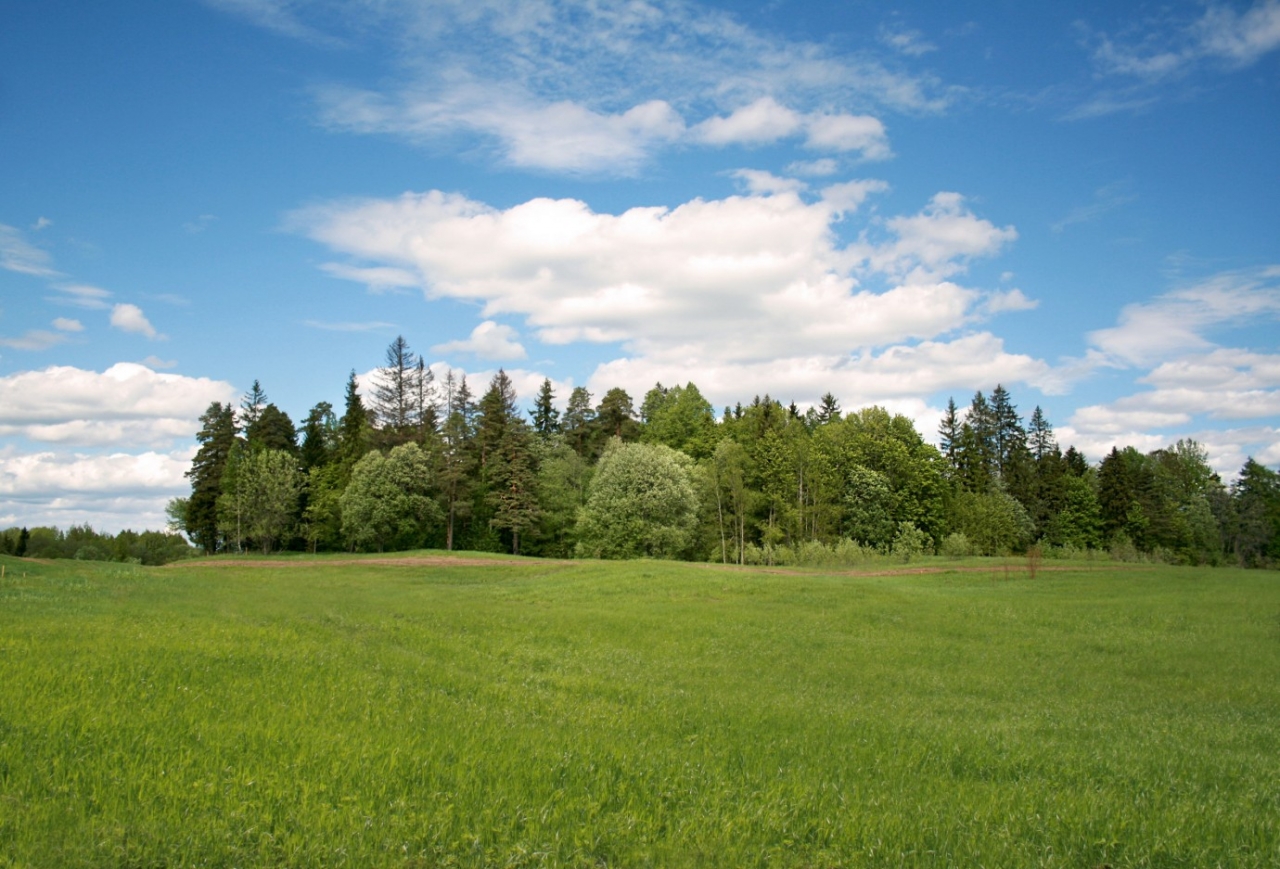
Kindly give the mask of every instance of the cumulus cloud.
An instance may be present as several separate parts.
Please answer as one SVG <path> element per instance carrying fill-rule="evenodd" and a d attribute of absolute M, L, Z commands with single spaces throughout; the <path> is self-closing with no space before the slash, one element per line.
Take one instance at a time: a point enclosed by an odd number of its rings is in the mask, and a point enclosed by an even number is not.
<path fill-rule="evenodd" d="M 161 337 L 138 306 L 127 303 L 114 305 L 110 318 L 111 326 L 126 332 L 140 334 L 152 339 Z"/>
<path fill-rule="evenodd" d="M 779 103 L 771 97 L 764 97 L 725 116 L 715 116 L 700 123 L 693 133 L 703 143 L 717 145 L 740 144 L 755 145 L 773 143 L 792 136 L 804 134 L 806 146 L 813 149 L 841 152 L 859 152 L 867 160 L 880 160 L 892 156 L 883 122 L 873 116 L 842 113 L 820 113 L 802 114 Z"/>
<path fill-rule="evenodd" d="M 28 526 L 49 525 L 61 527 L 88 522 L 98 529 L 115 532 L 124 528 L 159 529 L 165 526 L 164 506 L 170 498 L 189 494 L 189 481 L 182 476 L 189 469 L 193 451 L 188 449 L 171 452 L 113 453 L 102 455 L 51 452 L 17 453 L 10 450 L 0 454 L 0 514 L 12 517 L 10 521 Z"/>
<path fill-rule="evenodd" d="M 810 386 L 840 367 L 869 378 L 867 371 L 850 366 L 869 350 L 918 341 L 930 342 L 1000 311 L 1026 307 L 1031 303 L 1015 291 L 992 295 L 954 282 L 972 258 L 995 253 L 1015 235 L 973 215 L 959 197 L 941 194 L 920 214 L 878 224 L 880 239 L 841 247 L 832 228 L 884 184 L 871 180 L 831 186 L 813 201 L 764 174 L 746 177 L 771 193 L 692 201 L 674 208 L 634 208 L 617 215 L 596 212 L 577 200 L 535 199 L 504 210 L 439 190 L 390 199 L 339 202 L 299 210 L 289 221 L 294 228 L 361 263 L 413 272 L 429 299 L 451 298 L 479 303 L 483 318 L 521 317 L 544 343 L 619 342 L 628 356 L 601 370 L 613 378 L 628 372 L 656 373 L 697 371 L 700 381 L 752 382 L 745 372 L 811 372 Z M 986 342 L 974 363 L 1005 366 L 1006 378 L 1041 376 L 1047 367 L 1030 359 L 1015 362 Z M 472 352 L 499 328 L 482 326 L 470 340 L 437 349 Z M 904 366 L 892 374 L 906 392 L 926 388 L 926 377 L 912 377 Z M 968 367 L 948 360 L 949 376 Z"/>
<path fill-rule="evenodd" d="M 471 354 L 483 359 L 495 360 L 506 360 L 521 359 L 527 356 L 525 348 L 516 340 L 517 332 L 509 326 L 486 320 L 474 328 L 468 339 L 449 342 L 437 345 L 432 348 L 434 352 L 443 354 L 454 353 L 464 353 Z"/>
<path fill-rule="evenodd" d="M 1092 349 L 1080 366 L 1147 370 L 1136 382 L 1151 387 L 1107 402 L 1079 408 L 1070 419 L 1068 432 L 1082 444 L 1105 453 L 1112 446 L 1130 443 L 1148 450 L 1192 430 L 1197 440 L 1216 442 L 1215 461 L 1235 464 L 1248 454 L 1268 451 L 1273 444 L 1251 440 L 1261 428 L 1243 428 L 1220 431 L 1202 428 L 1211 421 L 1259 420 L 1280 415 L 1280 355 L 1215 345 L 1209 335 L 1280 319 L 1280 268 L 1270 267 L 1248 271 L 1222 273 L 1139 304 L 1127 305 L 1120 313 L 1118 326 L 1089 333 Z"/>
<path fill-rule="evenodd" d="M 68 366 L 52 366 L 43 370 L 23 371 L 0 378 L 0 435 L 25 437 L 30 440 L 87 446 L 167 444 L 176 438 L 193 436 L 199 427 L 198 418 L 212 401 L 233 401 L 238 392 L 227 382 L 156 372 L 138 363 L 117 363 L 101 373 Z"/>

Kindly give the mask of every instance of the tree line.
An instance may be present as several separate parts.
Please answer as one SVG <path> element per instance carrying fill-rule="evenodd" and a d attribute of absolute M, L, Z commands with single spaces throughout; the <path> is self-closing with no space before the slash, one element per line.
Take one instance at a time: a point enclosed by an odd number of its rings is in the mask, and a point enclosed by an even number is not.
<path fill-rule="evenodd" d="M 1204 564 L 1275 565 L 1280 557 L 1280 476 L 1251 458 L 1229 487 L 1210 469 L 1204 448 L 1189 439 L 1149 453 L 1117 447 L 1094 466 L 1071 445 L 1063 451 L 1039 406 L 1025 422 L 1005 388 L 976 393 L 964 410 L 950 400 L 934 447 L 923 438 L 910 419 L 875 406 L 845 413 L 830 392 L 804 413 L 766 395 L 717 413 L 693 383 L 649 389 L 637 408 L 626 390 L 611 388 L 597 401 L 585 387 L 574 387 L 560 412 L 551 381 L 544 381 L 527 414 L 520 412 L 511 379 L 500 369 L 478 398 L 465 377 L 450 371 L 440 381 L 401 336 L 390 344 L 365 398 L 351 371 L 341 410 L 322 400 L 298 427 L 255 382 L 239 406 L 214 402 L 202 417 L 189 496 L 169 503 L 171 523 L 207 553 L 281 549 L 376 551 L 424 547 L 511 552 L 548 557 L 658 557 L 752 563 L 874 552 L 996 555 L 1029 550 L 1069 554 L 1106 549 L 1120 557 Z"/>
<path fill-rule="evenodd" d="M 73 525 L 65 531 L 49 526 L 10 528 L 0 532 L 0 554 L 36 558 L 110 561 L 148 565 L 159 565 L 197 554 L 181 534 L 149 530 L 141 532 L 125 529 L 114 535 L 96 530 L 86 523 L 81 525 Z"/>

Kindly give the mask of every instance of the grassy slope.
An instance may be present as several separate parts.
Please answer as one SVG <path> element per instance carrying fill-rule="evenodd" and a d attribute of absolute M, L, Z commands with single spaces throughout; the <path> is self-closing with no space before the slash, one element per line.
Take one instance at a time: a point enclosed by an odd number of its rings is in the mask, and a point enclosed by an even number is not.
<path fill-rule="evenodd" d="M 496 561 L 492 565 L 336 564 L 324 558 L 231 567 L 184 564 L 158 569 L 65 562 L 41 565 L 9 559 L 0 589 L 0 865 L 336 865 L 1275 866 L 1280 859 L 1280 582 L 1274 573 L 1168 568 L 1091 568 L 1006 580 L 1001 571 L 868 577 L 743 571 L 650 562 L 615 564 Z"/>

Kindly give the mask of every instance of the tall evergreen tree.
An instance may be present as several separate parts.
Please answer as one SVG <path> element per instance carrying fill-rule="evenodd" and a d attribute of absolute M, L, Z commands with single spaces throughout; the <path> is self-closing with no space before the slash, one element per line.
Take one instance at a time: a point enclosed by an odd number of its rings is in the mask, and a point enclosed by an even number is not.
<path fill-rule="evenodd" d="M 825 425 L 839 418 L 841 411 L 839 403 L 835 396 L 829 391 L 822 395 L 816 408 L 814 418 L 817 425 Z"/>
<path fill-rule="evenodd" d="M 326 464 L 333 458 L 338 444 L 338 423 L 331 403 L 322 400 L 310 410 L 303 426 L 300 453 L 300 462 L 304 471 Z"/>
<path fill-rule="evenodd" d="M 554 404 L 555 395 L 549 378 L 544 378 L 531 415 L 534 432 L 544 440 L 549 438 L 560 430 L 559 413 Z"/>
<path fill-rule="evenodd" d="M 185 531 L 195 544 L 211 554 L 219 549 L 221 537 L 219 533 L 217 503 L 220 495 L 224 470 L 238 435 L 234 407 L 214 401 L 200 418 L 201 428 L 196 436 L 199 446 L 190 470 L 185 474 L 192 482 L 192 493 L 187 505 Z"/>
<path fill-rule="evenodd" d="M 472 444 L 474 433 L 471 421 L 474 415 L 474 408 L 465 375 L 457 382 L 451 369 L 445 383 L 447 414 L 442 427 L 439 480 L 445 517 L 446 549 L 450 551 L 454 548 L 456 522 L 470 518 L 471 509 L 469 496 L 475 460 Z"/>
<path fill-rule="evenodd" d="M 245 428 L 245 438 L 251 450 L 279 450 L 293 455 L 297 453 L 297 434 L 295 426 L 289 416 L 273 404 L 268 404 L 260 410 L 255 420 Z"/>
<path fill-rule="evenodd" d="M 1042 461 L 1049 454 L 1055 452 L 1058 448 L 1052 427 L 1045 416 L 1040 406 L 1037 405 L 1034 410 L 1028 428 L 1028 446 L 1034 459 L 1038 462 Z"/>
<path fill-rule="evenodd" d="M 385 446 L 393 446 L 413 440 L 416 434 L 419 391 L 419 360 L 402 336 L 398 336 L 386 350 L 386 364 L 377 370 L 374 378 L 370 407 L 379 442 Z"/>
<path fill-rule="evenodd" d="M 424 360 L 419 355 L 413 380 L 415 390 L 412 420 L 417 429 L 417 440 L 424 445 L 439 429 L 439 416 L 434 373 L 425 364 Z"/>
<path fill-rule="evenodd" d="M 596 420 L 599 427 L 606 437 L 617 437 L 625 441 L 635 440 L 639 433 L 639 427 L 635 419 L 636 415 L 631 397 L 625 390 L 616 387 L 607 391 L 596 410 Z"/>
<path fill-rule="evenodd" d="M 242 399 L 239 423 L 240 427 L 246 430 L 257 421 L 268 402 L 267 394 L 262 389 L 259 382 L 256 378 L 250 389 Z"/>
<path fill-rule="evenodd" d="M 567 403 L 561 426 L 567 441 L 579 455 L 585 456 L 588 452 L 595 419 L 595 413 L 592 403 L 592 395 L 585 387 L 579 386 L 573 389 Z"/>
<path fill-rule="evenodd" d="M 951 472 L 954 473 L 958 467 L 958 454 L 961 444 L 961 422 L 957 406 L 953 397 L 949 397 L 947 407 L 938 428 L 940 451 L 946 460 Z"/>
<path fill-rule="evenodd" d="M 340 461 L 349 468 L 367 452 L 370 446 L 371 434 L 371 422 L 359 391 L 356 374 L 353 368 L 349 375 L 344 394 L 344 412 L 339 424 L 338 435 L 338 456 Z"/>

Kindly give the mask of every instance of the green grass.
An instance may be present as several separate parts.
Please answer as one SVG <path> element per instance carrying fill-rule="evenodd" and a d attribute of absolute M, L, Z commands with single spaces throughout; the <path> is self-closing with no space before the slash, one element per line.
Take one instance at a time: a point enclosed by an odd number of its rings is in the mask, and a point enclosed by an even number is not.
<path fill-rule="evenodd" d="M 964 561 L 979 571 L 866 576 L 805 571 L 770 572 L 651 562 L 611 564 L 492 559 L 486 564 L 387 564 L 310 556 L 217 567 L 187 562 L 163 568 L 7 559 L 0 587 L 0 866 L 788 866 L 1187 867 L 1280 865 L 1280 577 L 1268 572 L 1084 565 L 1027 578 L 1017 563 Z"/>

